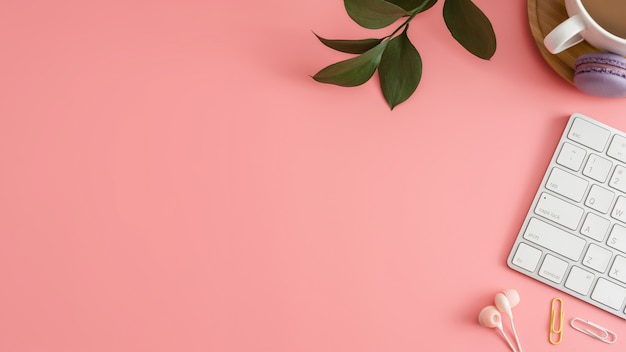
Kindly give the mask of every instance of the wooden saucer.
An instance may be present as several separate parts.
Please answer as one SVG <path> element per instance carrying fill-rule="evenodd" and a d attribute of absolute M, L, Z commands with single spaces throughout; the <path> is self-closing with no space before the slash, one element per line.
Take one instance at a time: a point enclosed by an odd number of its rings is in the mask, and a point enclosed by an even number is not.
<path fill-rule="evenodd" d="M 586 42 L 580 43 L 558 54 L 553 54 L 548 51 L 543 44 L 543 40 L 548 33 L 568 17 L 563 0 L 528 0 L 528 12 L 530 28 L 536 44 L 542 56 L 553 69 L 562 77 L 573 84 L 574 66 L 576 58 L 582 54 L 590 52 L 598 52 L 601 51 Z"/>

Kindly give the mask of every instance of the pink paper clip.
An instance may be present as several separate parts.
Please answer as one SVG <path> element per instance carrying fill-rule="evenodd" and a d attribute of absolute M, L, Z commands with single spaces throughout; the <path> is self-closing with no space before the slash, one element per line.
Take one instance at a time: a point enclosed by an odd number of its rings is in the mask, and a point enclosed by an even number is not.
<path fill-rule="evenodd" d="M 617 339 L 617 335 L 613 332 L 607 329 L 589 321 L 584 320 L 579 318 L 574 318 L 570 321 L 570 325 L 576 330 L 599 340 L 606 343 L 611 344 L 615 343 Z"/>

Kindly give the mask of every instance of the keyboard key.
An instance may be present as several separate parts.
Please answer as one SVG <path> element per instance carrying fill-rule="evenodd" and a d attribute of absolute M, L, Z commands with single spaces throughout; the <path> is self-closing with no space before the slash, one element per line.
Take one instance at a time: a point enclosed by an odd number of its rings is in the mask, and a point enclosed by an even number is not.
<path fill-rule="evenodd" d="M 550 174 L 546 184 L 546 188 L 577 202 L 581 201 L 587 188 L 589 182 L 584 179 L 558 168 L 554 168 Z"/>
<path fill-rule="evenodd" d="M 610 136 L 610 132 L 607 130 L 597 125 L 579 118 L 575 118 L 568 134 L 568 138 L 581 144 L 600 152 L 604 150 Z"/>
<path fill-rule="evenodd" d="M 612 191 L 597 185 L 592 185 L 592 186 L 586 200 L 585 205 L 595 210 L 606 214 L 609 210 L 615 195 Z"/>
<path fill-rule="evenodd" d="M 518 248 L 512 261 L 512 263 L 530 272 L 534 272 L 540 259 L 541 255 L 541 251 L 528 245 L 524 243 L 520 243 Z"/>
<path fill-rule="evenodd" d="M 564 143 L 562 147 L 556 162 L 561 165 L 575 171 L 579 170 L 586 154 L 585 150 L 570 143 Z"/>
<path fill-rule="evenodd" d="M 531 218 L 529 222 L 523 237 L 527 240 L 564 256 L 570 259 L 577 261 L 580 257 L 585 246 L 586 241 L 579 237 L 571 234 L 545 222 L 536 218 Z"/>
<path fill-rule="evenodd" d="M 574 266 L 571 271 L 565 283 L 565 287 L 583 295 L 587 295 L 588 294 L 592 284 L 595 277 L 592 273 L 578 267 Z"/>
<path fill-rule="evenodd" d="M 625 166 L 617 165 L 609 182 L 609 186 L 622 192 L 626 192 L 626 170 Z"/>
<path fill-rule="evenodd" d="M 582 264 L 601 273 L 603 273 L 607 268 L 612 256 L 612 252 L 595 244 L 590 244 L 590 245 L 583 259 Z"/>
<path fill-rule="evenodd" d="M 603 278 L 599 278 L 597 283 L 591 295 L 592 299 L 609 307 L 613 309 L 618 310 L 622 307 L 623 303 L 626 298 L 626 288 L 618 285 Z"/>
<path fill-rule="evenodd" d="M 539 275 L 543 277 L 556 283 L 560 283 L 562 281 L 566 271 L 568 267 L 568 263 L 549 254 L 547 254 L 541 267 L 539 271 Z"/>
<path fill-rule="evenodd" d="M 544 192 L 540 198 L 535 209 L 536 214 L 562 225 L 573 230 L 576 229 L 584 213 L 583 209 L 549 194 Z"/>
<path fill-rule="evenodd" d="M 595 240 L 600 242 L 603 241 L 606 234 L 609 228 L 610 224 L 609 220 L 593 213 L 588 213 L 582 226 L 580 233 Z"/>
<path fill-rule="evenodd" d="M 626 253 L 626 228 L 620 225 L 615 224 L 612 229 L 610 233 L 609 237 L 607 241 L 607 245 L 620 251 Z"/>
<path fill-rule="evenodd" d="M 613 209 L 611 216 L 612 217 L 623 222 L 626 222 L 626 198 L 622 196 L 619 196 Z"/>
<path fill-rule="evenodd" d="M 626 258 L 622 256 L 618 255 L 617 255 L 609 272 L 609 276 L 620 281 L 624 283 L 626 283 Z"/>
<path fill-rule="evenodd" d="M 623 162 L 626 162 L 626 138 L 616 134 L 613 138 L 607 151 L 607 155 L 612 157 Z"/>
<path fill-rule="evenodd" d="M 600 182 L 605 182 L 607 178 L 612 166 L 612 162 L 595 154 L 591 154 L 588 159 L 583 170 L 584 175 L 593 179 Z"/>

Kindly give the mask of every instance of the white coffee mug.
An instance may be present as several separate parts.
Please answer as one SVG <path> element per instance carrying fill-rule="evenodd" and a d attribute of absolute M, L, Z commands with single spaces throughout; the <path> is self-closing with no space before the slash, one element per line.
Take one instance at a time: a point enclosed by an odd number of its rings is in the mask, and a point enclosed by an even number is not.
<path fill-rule="evenodd" d="M 597 18 L 592 17 L 590 3 L 587 9 L 581 0 L 565 0 L 565 5 L 569 18 L 562 22 L 547 35 L 544 39 L 544 45 L 552 54 L 557 54 L 585 40 L 585 41 L 599 49 L 624 56 L 626 56 L 626 34 L 620 33 L 623 37 L 617 35 L 604 28 L 609 22 L 604 23 L 604 27 L 597 22 L 602 23 L 596 12 Z M 604 10 L 612 11 L 621 17 L 618 25 L 626 28 L 626 14 L 624 8 L 626 1 L 622 0 L 606 1 L 608 0 L 586 0 L 587 3 L 595 1 L 594 6 L 605 6 L 600 8 Z M 622 8 L 612 8 L 616 6 Z"/>

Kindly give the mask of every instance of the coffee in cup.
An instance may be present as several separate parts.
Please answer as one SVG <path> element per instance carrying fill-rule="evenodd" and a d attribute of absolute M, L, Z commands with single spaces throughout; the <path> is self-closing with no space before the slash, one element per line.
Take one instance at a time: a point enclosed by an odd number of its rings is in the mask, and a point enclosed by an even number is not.
<path fill-rule="evenodd" d="M 565 6 L 569 17 L 550 32 L 544 39 L 544 44 L 551 53 L 556 54 L 577 44 L 584 40 L 599 49 L 626 57 L 626 1 L 622 0 L 565 0 Z"/>
<path fill-rule="evenodd" d="M 582 4 L 589 15 L 598 25 L 610 33 L 618 37 L 626 38 L 626 1 L 622 0 L 582 0 Z"/>

